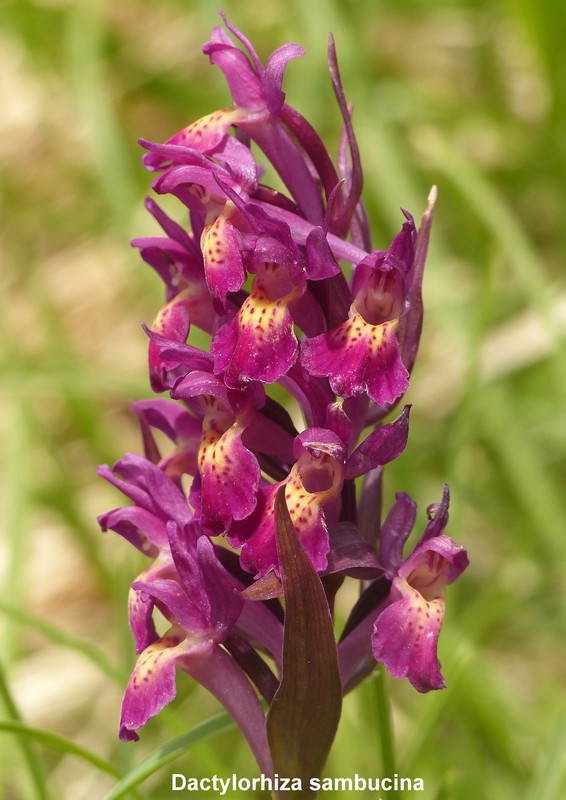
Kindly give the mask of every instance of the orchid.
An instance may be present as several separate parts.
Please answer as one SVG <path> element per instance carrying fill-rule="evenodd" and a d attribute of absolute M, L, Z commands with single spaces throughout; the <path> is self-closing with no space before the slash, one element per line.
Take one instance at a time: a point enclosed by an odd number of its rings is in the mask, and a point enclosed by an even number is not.
<path fill-rule="evenodd" d="M 344 398 L 366 393 L 377 405 L 386 405 L 393 402 L 404 393 L 408 386 L 408 370 L 402 362 L 397 334 L 401 316 L 406 312 L 407 300 L 406 278 L 410 272 L 414 255 L 413 243 L 416 236 L 414 224 L 411 219 L 404 226 L 386 253 L 373 252 L 356 266 L 352 282 L 352 305 L 344 322 L 319 336 L 306 340 L 302 346 L 302 363 L 311 374 L 321 376 L 328 375 L 333 391 Z"/>
<path fill-rule="evenodd" d="M 445 587 L 459 576 L 469 563 L 465 549 L 443 534 L 448 518 L 449 493 L 446 486 L 441 503 L 429 507 L 428 511 L 431 518 L 420 540 L 409 557 L 403 561 L 401 555 L 404 542 L 410 533 L 414 519 L 414 504 L 407 495 L 399 494 L 381 532 L 381 555 L 386 575 L 392 582 L 390 593 L 376 620 L 372 637 L 372 651 L 377 661 L 382 661 L 394 677 L 407 677 L 417 690 L 424 692 L 445 687 L 436 651 L 438 638 L 444 615 Z M 395 525 L 400 517 L 404 523 L 400 526 Z"/>
<path fill-rule="evenodd" d="M 283 45 L 263 64 L 246 38 L 223 17 L 226 29 L 217 27 L 203 50 L 226 77 L 234 104 L 205 116 L 160 144 L 143 140 L 145 167 L 158 174 L 152 185 L 157 194 L 173 194 L 186 209 L 190 230 L 171 220 L 152 198 L 145 204 L 165 234 L 132 242 L 164 282 L 166 302 L 147 331 L 150 386 L 170 396 L 133 404 L 144 442 L 144 456 L 130 454 L 99 472 L 133 503 L 100 516 L 101 527 L 118 533 L 153 560 L 130 589 L 130 624 L 139 656 L 124 696 L 120 735 L 128 741 L 174 697 L 177 667 L 210 690 L 237 720 L 264 774 L 285 773 L 306 778 L 319 775 L 338 725 L 342 697 L 380 663 L 396 678 L 408 677 L 418 691 L 443 688 L 436 646 L 444 613 L 445 589 L 468 565 L 465 550 L 444 533 L 448 518 L 448 489 L 439 505 L 429 508 L 430 521 L 411 555 L 403 559 L 403 547 L 415 521 L 415 503 L 400 492 L 384 522 L 380 521 L 383 468 L 405 451 L 409 433 L 409 405 L 393 421 L 384 421 L 407 391 L 422 328 L 422 279 L 436 195 L 433 189 L 419 228 L 406 211 L 398 234 L 380 249 L 372 249 L 367 216 L 361 201 L 362 171 L 349 108 L 344 95 L 332 39 L 329 46 L 330 74 L 345 129 L 337 167 L 312 126 L 286 102 L 281 83 L 288 63 L 303 53 L 299 45 Z M 333 628 L 334 596 L 345 579 L 360 581 L 360 594 L 337 645 Z M 260 184 L 265 157 L 279 174 L 289 195 Z M 210 352 L 192 343 L 195 326 L 210 336 Z M 152 617 L 158 610 L 171 627 L 159 637 Z M 350 281 L 341 270 L 340 261 L 353 265 Z M 308 739 L 317 724 L 316 746 Z"/>

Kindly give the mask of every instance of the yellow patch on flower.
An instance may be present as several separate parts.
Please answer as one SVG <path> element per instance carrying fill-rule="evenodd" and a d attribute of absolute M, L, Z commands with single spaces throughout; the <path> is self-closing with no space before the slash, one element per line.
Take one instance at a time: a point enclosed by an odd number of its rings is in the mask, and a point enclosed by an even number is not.
<path fill-rule="evenodd" d="M 342 349 L 351 350 L 357 348 L 363 342 L 371 354 L 377 353 L 394 335 L 398 325 L 398 320 L 394 319 L 378 324 L 371 324 L 365 321 L 361 314 L 352 306 L 348 319 L 332 332 L 332 341 Z"/>
<path fill-rule="evenodd" d="M 146 648 L 140 656 L 134 672 L 132 676 L 132 684 L 134 688 L 143 684 L 152 682 L 154 674 L 159 670 L 160 662 L 164 659 L 174 658 L 179 654 L 177 647 L 185 640 L 185 633 L 179 629 L 171 628 L 169 632 L 160 639 Z"/>
<path fill-rule="evenodd" d="M 203 421 L 201 441 L 199 446 L 198 459 L 199 472 L 202 474 L 205 468 L 209 470 L 218 477 L 230 469 L 232 462 L 230 452 L 234 438 L 240 435 L 243 426 L 241 420 L 231 412 L 226 410 L 214 397 L 204 398 L 205 414 Z"/>
<path fill-rule="evenodd" d="M 276 331 L 284 325 L 289 304 L 300 296 L 301 288 L 292 284 L 286 271 L 277 264 L 267 263 L 262 265 L 261 271 L 254 277 L 250 294 L 241 307 L 239 314 L 239 324 L 241 329 L 252 330 L 259 341 L 269 337 L 272 331 Z"/>
<path fill-rule="evenodd" d="M 296 528 L 313 525 L 320 506 L 336 497 L 342 487 L 343 470 L 335 459 L 325 453 L 315 460 L 310 453 L 304 453 L 293 467 L 285 488 L 285 497 L 290 516 Z"/>
<path fill-rule="evenodd" d="M 234 124 L 245 116 L 241 109 L 235 108 L 217 110 L 210 114 L 204 116 L 182 130 L 182 137 L 189 140 L 196 149 L 200 149 L 198 144 L 206 144 L 206 140 L 219 133 L 223 135 L 227 132 L 230 126 Z"/>
<path fill-rule="evenodd" d="M 220 214 L 204 227 L 201 237 L 201 248 L 207 268 L 221 268 L 226 264 L 227 252 L 231 245 L 233 237 L 233 227 L 231 223 L 230 218 L 236 210 L 234 205 L 230 201 L 226 201 Z"/>

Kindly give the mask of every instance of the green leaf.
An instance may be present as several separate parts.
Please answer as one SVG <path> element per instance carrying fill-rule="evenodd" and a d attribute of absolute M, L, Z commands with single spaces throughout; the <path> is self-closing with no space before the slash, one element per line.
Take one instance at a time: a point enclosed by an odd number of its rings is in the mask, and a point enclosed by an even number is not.
<path fill-rule="evenodd" d="M 332 620 L 323 586 L 297 536 L 286 505 L 284 487 L 278 490 L 276 509 L 276 539 L 285 603 L 285 619 L 282 680 L 268 712 L 267 730 L 274 770 L 278 774 L 301 779 L 303 788 L 301 796 L 308 797 L 312 794 L 308 789 L 309 779 L 320 775 L 338 728 L 342 703 L 342 692 Z"/>
<path fill-rule="evenodd" d="M 150 776 L 164 766 L 183 754 L 192 746 L 220 733 L 229 730 L 236 724 L 227 712 L 223 712 L 197 726 L 161 747 L 138 765 L 119 782 L 107 796 L 104 800 L 118 800 L 126 795 Z"/>

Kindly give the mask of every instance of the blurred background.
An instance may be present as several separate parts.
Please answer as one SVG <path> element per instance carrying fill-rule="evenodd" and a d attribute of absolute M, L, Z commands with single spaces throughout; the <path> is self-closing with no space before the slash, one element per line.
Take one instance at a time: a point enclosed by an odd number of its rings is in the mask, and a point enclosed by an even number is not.
<path fill-rule="evenodd" d="M 222 7 L 264 58 L 286 40 L 302 43 L 307 56 L 289 65 L 285 85 L 289 102 L 311 119 L 335 153 L 341 125 L 326 72 L 326 37 L 332 29 L 365 166 L 364 198 L 373 224 L 375 247 L 385 247 L 401 223 L 400 205 L 420 218 L 431 184 L 438 184 L 439 198 L 425 284 L 425 328 L 409 398 L 413 405 L 410 447 L 387 472 L 386 492 L 409 491 L 419 502 L 421 528 L 428 503 L 439 500 L 445 481 L 452 490 L 451 535 L 468 548 L 472 567 L 450 591 L 440 653 L 448 689 L 421 697 L 406 683 L 387 679 L 395 731 L 397 773 L 425 779 L 426 799 L 554 800 L 565 796 L 566 736 L 564 613 L 566 522 L 564 495 L 566 436 L 566 281 L 564 270 L 566 251 L 566 6 L 559 0 L 264 0 L 259 4 L 226 0 Z M 101 535 L 94 517 L 122 500 L 95 475 L 95 468 L 141 446 L 128 402 L 149 396 L 145 364 L 146 340 L 138 321 L 150 323 L 163 298 L 159 280 L 129 246 L 129 239 L 156 230 L 142 207 L 151 179 L 141 166 L 137 137 L 158 141 L 230 101 L 222 76 L 199 51 L 218 19 L 214 2 L 119 0 L 3 0 L 0 9 L 1 352 L 0 356 L 1 508 L 0 795 L 8 800 L 94 800 L 110 797 L 169 798 L 171 773 L 254 776 L 255 766 L 238 732 L 229 730 L 185 750 L 179 759 L 155 772 L 150 765 L 164 744 L 219 711 L 218 706 L 181 674 L 176 704 L 144 730 L 139 744 L 121 744 L 116 737 L 121 695 L 135 658 L 125 616 L 128 585 L 143 566 L 142 559 L 114 534 Z M 383 775 L 377 715 L 379 688 L 375 679 L 349 696 L 326 775 Z M 150 776 L 133 793 L 112 788 L 146 759 Z"/>

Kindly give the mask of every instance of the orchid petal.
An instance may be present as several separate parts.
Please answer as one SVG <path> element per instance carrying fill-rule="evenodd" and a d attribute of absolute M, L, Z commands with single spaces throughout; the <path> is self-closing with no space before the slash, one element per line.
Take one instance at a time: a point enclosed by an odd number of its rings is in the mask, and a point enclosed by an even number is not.
<path fill-rule="evenodd" d="M 435 598 L 429 601 L 425 600 L 419 592 L 408 585 L 406 581 L 396 579 L 393 584 L 393 589 L 399 595 L 398 599 L 381 612 L 376 621 L 372 638 L 373 654 L 377 661 L 381 661 L 392 675 L 396 678 L 408 677 L 413 686 L 420 692 L 444 688 L 444 681 L 441 673 L 437 655 L 437 642 L 444 615 L 444 598 Z"/>
<path fill-rule="evenodd" d="M 390 424 L 377 427 L 356 449 L 349 458 L 346 467 L 345 477 L 349 479 L 358 477 L 377 467 L 390 462 L 399 457 L 405 449 L 408 437 L 408 427 L 410 406 L 406 406 L 401 415 Z"/>
<path fill-rule="evenodd" d="M 124 741 L 138 740 L 139 736 L 135 732 L 173 700 L 176 694 L 175 669 L 176 662 L 182 657 L 190 654 L 203 657 L 210 646 L 207 642 L 191 642 L 180 629 L 173 627 L 160 639 L 146 648 L 139 657 L 127 687 L 123 700 L 120 724 L 120 738 Z"/>
<path fill-rule="evenodd" d="M 266 103 L 269 110 L 272 115 L 277 116 L 282 108 L 285 98 L 285 94 L 281 89 L 284 71 L 290 60 L 300 57 L 304 55 L 304 50 L 301 46 L 294 44 L 285 44 L 271 54 L 266 63 L 264 81 L 266 96 Z"/>

